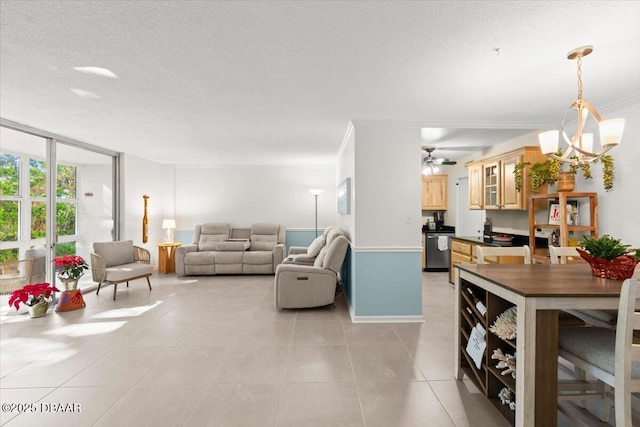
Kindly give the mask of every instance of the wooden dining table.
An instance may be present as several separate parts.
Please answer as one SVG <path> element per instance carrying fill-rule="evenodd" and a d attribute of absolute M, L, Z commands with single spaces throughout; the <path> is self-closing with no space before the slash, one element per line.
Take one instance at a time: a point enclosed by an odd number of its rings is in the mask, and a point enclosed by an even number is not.
<path fill-rule="evenodd" d="M 517 306 L 517 325 L 516 352 L 517 356 L 515 393 L 516 397 L 515 426 L 527 426 L 552 427 L 557 426 L 558 392 L 558 312 L 565 309 L 617 309 L 622 281 L 604 279 L 593 276 L 589 265 L 580 263 L 560 265 L 544 264 L 482 264 L 456 264 L 456 314 L 460 311 L 461 285 L 472 284 Z M 455 377 L 460 380 L 465 376 L 461 366 L 460 337 L 460 315 L 455 315 Z M 488 319 L 489 323 L 496 319 Z"/>

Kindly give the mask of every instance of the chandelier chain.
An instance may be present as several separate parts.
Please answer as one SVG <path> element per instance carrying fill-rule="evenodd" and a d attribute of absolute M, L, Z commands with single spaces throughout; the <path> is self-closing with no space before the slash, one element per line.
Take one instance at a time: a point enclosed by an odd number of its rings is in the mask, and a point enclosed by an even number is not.
<path fill-rule="evenodd" d="M 582 76 L 582 56 L 578 56 L 577 61 L 577 67 L 578 87 L 578 100 L 582 100 L 583 89 Z"/>

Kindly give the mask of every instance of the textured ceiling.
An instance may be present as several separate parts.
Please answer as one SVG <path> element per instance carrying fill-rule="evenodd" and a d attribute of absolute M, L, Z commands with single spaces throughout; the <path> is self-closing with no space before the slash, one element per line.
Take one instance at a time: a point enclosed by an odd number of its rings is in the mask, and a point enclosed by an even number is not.
<path fill-rule="evenodd" d="M 438 139 L 424 139 L 425 145 L 437 145 L 450 159 L 464 153 L 459 148 L 498 143 L 533 129 L 556 126 L 576 94 L 575 62 L 566 60 L 567 51 L 585 44 L 595 45 L 594 53 L 583 61 L 585 97 L 602 111 L 640 100 L 640 2 L 501 1 L 355 2 L 16 1 L 2 0 L 0 14 L 0 116 L 7 119 L 118 151 L 123 151 L 163 163 L 244 165 L 263 164 L 333 165 L 349 121 L 374 121 L 444 129 Z M 100 66 L 115 72 L 118 79 L 83 73 L 73 67 Z"/>

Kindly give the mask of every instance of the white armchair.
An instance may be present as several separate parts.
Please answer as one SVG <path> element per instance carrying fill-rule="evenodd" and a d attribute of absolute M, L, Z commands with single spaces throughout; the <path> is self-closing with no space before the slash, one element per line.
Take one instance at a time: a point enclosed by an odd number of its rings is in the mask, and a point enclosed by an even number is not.
<path fill-rule="evenodd" d="M 150 254 L 148 250 L 140 247 L 134 246 L 131 240 L 125 241 L 103 242 L 97 242 L 93 244 L 93 251 L 91 254 L 91 269 L 93 281 L 98 283 L 97 295 L 103 283 L 112 283 L 114 286 L 113 301 L 116 299 L 117 287 L 118 283 L 126 282 L 128 288 L 129 281 L 141 278 L 146 278 L 150 290 L 152 290 L 151 284 L 149 278 L 153 272 L 153 268 L 150 264 Z"/>

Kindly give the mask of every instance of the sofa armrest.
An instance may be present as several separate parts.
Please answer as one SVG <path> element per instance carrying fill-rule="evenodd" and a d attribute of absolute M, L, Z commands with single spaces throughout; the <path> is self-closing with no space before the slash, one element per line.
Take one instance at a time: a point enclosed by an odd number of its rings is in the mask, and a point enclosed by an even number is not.
<path fill-rule="evenodd" d="M 283 264 L 298 264 L 302 265 L 313 266 L 315 261 L 317 257 L 315 256 L 311 257 L 304 253 L 302 254 L 296 254 L 294 255 L 290 254 L 283 260 Z"/>
<path fill-rule="evenodd" d="M 273 268 L 275 272 L 275 270 L 280 263 L 281 265 L 285 257 L 286 244 L 277 244 L 273 249 Z"/>
<path fill-rule="evenodd" d="M 187 254 L 191 252 L 198 252 L 198 246 L 195 244 L 186 245 L 180 246 L 175 250 L 175 267 L 176 275 L 181 276 L 185 276 L 185 268 L 184 259 Z"/>
<path fill-rule="evenodd" d="M 306 266 L 291 264 L 283 264 L 278 266 L 276 270 L 275 281 L 274 303 L 277 308 L 295 308 L 314 307 L 321 306 L 333 303 L 335 299 L 335 292 L 337 284 L 337 275 L 331 270 L 318 267 Z"/>
<path fill-rule="evenodd" d="M 106 277 L 106 267 L 105 262 L 103 257 L 95 253 L 90 253 L 91 263 L 92 280 L 95 282 L 100 283 L 104 282 Z"/>
<path fill-rule="evenodd" d="M 288 255 L 302 254 L 306 254 L 308 249 L 307 247 L 297 246 L 291 246 L 289 249 Z"/>
<path fill-rule="evenodd" d="M 141 247 L 135 246 L 134 247 L 134 261 L 138 263 L 150 264 L 150 258 L 151 260 L 150 252 L 146 249 Z"/>

